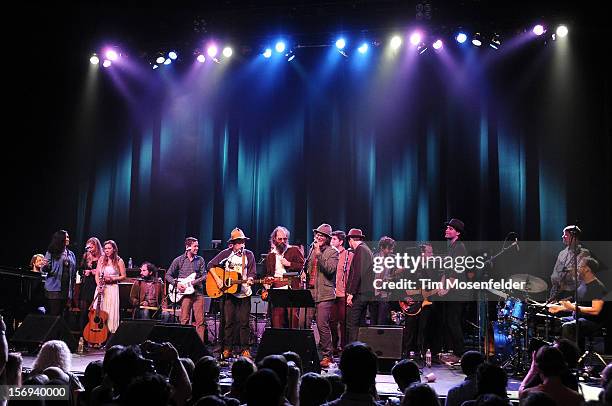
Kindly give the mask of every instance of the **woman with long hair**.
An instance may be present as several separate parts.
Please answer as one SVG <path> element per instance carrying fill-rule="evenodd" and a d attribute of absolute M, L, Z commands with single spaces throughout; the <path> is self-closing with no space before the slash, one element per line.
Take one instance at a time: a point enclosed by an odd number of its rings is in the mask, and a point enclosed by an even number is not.
<path fill-rule="evenodd" d="M 84 253 L 78 268 L 78 273 L 81 278 L 78 303 L 80 311 L 80 322 L 81 330 L 84 328 L 88 321 L 88 310 L 94 296 L 96 288 L 95 271 L 97 268 L 97 264 L 103 252 L 102 246 L 99 239 L 95 237 L 92 237 L 87 240 Z"/>
<path fill-rule="evenodd" d="M 112 240 L 108 240 L 104 242 L 103 254 L 98 261 L 95 277 L 97 288 L 92 306 L 96 306 L 97 295 L 102 293 L 101 310 L 108 312 L 108 328 L 111 334 L 117 330 L 120 320 L 119 288 L 118 283 L 126 278 L 126 271 L 124 261 L 119 257 L 117 244 Z"/>
<path fill-rule="evenodd" d="M 69 299 L 72 299 L 76 277 L 76 258 L 74 253 L 68 249 L 70 240 L 68 232 L 64 230 L 58 230 L 53 235 L 47 250 L 43 267 L 43 272 L 46 272 L 45 290 L 45 294 L 47 301 L 47 313 L 51 315 L 62 315 L 67 303 Z"/>

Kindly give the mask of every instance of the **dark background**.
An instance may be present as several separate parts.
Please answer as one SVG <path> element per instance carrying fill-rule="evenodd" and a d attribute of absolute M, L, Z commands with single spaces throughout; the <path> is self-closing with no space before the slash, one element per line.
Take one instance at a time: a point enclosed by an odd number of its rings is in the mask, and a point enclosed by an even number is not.
<path fill-rule="evenodd" d="M 102 2 L 67 5 L 29 3 L 6 15 L 7 53 L 5 152 L 1 170 L 5 187 L 2 223 L 8 231 L 0 253 L 0 266 L 25 266 L 33 253 L 44 252 L 53 232 L 62 227 L 70 232 L 79 256 L 89 235 L 118 241 L 121 256 L 166 265 L 181 252 L 184 236 L 195 235 L 206 249 L 211 239 L 226 240 L 233 226 L 243 227 L 255 252 L 266 252 L 269 233 L 278 224 L 288 225 L 294 239 L 310 244 L 311 229 L 326 221 L 336 229 L 359 227 L 373 240 L 385 234 L 400 240 L 442 239 L 443 222 L 453 216 L 465 220 L 467 240 L 502 240 L 509 231 L 518 232 L 522 240 L 559 240 L 562 227 L 579 220 L 587 240 L 608 240 L 612 224 L 610 96 L 609 28 L 597 3 L 523 2 L 432 2 L 431 20 L 423 20 L 444 35 L 458 26 L 481 27 L 483 32 L 499 31 L 509 38 L 539 20 L 570 24 L 571 57 L 561 75 L 556 68 L 552 44 L 533 43 L 456 83 L 434 54 L 426 54 L 407 73 L 396 73 L 379 88 L 374 78 L 381 64 L 371 63 L 369 81 L 360 82 L 348 66 L 333 68 L 327 78 L 321 66 L 325 50 L 307 49 L 298 54 L 299 69 L 285 69 L 265 96 L 254 91 L 262 76 L 245 70 L 246 62 L 232 64 L 204 104 L 187 89 L 187 102 L 157 80 L 123 77 L 132 99 L 126 97 L 107 72 L 100 72 L 95 102 L 84 97 L 89 54 L 107 41 L 118 41 L 136 62 L 165 44 L 187 49 L 209 34 L 234 40 L 243 62 L 255 57 L 261 44 L 281 31 L 298 43 L 322 44 L 340 30 L 386 41 L 392 28 L 403 29 L 415 20 L 415 2 L 364 1 L 360 2 L 248 2 L 182 3 L 172 6 L 133 2 L 128 5 Z M 187 64 L 176 67 L 175 78 L 187 75 Z M 142 147 L 150 141 L 152 153 L 148 158 Z M 164 122 L 171 136 L 163 136 Z"/>

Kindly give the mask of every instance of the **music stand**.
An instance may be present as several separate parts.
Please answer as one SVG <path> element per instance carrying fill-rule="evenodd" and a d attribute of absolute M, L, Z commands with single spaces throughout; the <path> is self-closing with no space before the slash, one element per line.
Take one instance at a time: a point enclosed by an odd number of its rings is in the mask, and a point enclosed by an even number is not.
<path fill-rule="evenodd" d="M 305 309 L 304 325 L 304 329 L 307 329 L 307 324 L 306 309 L 315 307 L 315 303 L 310 290 L 306 289 L 270 289 L 268 299 L 273 307 L 286 308 L 292 308 Z"/>

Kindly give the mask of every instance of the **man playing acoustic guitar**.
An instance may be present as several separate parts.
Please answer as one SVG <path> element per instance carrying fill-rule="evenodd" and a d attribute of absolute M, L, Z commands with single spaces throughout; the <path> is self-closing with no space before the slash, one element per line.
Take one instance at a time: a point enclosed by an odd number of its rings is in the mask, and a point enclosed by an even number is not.
<path fill-rule="evenodd" d="M 246 280 L 246 283 L 241 283 L 236 293 L 224 295 L 223 314 L 225 323 L 224 332 L 224 343 L 223 358 L 227 359 L 232 356 L 233 345 L 239 345 L 241 349 L 241 355 L 250 358 L 249 337 L 250 333 L 249 320 L 251 304 L 250 297 L 252 293 L 251 286 L 256 275 L 255 258 L 253 252 L 245 248 L 245 243 L 248 239 L 240 228 L 236 228 L 232 231 L 228 242 L 230 247 L 217 254 L 209 263 L 210 272 L 219 287 L 223 286 L 223 281 L 214 272 L 212 268 L 219 267 L 223 268 L 228 272 L 235 272 L 239 275 L 241 280 Z M 239 331 L 239 342 L 235 343 L 234 330 L 237 323 Z"/>
<path fill-rule="evenodd" d="M 199 248 L 199 244 L 197 239 L 193 237 L 187 237 L 185 240 L 185 253 L 179 256 L 173 260 L 166 274 L 166 280 L 172 285 L 176 285 L 175 291 L 181 294 L 192 287 L 194 293 L 185 294 L 182 299 L 180 320 L 181 324 L 188 324 L 190 319 L 190 313 L 193 307 L 194 316 L 196 321 L 196 330 L 199 337 L 204 342 L 205 333 L 204 310 L 204 300 L 202 282 L 204 280 L 206 267 L 205 261 L 201 256 L 197 255 Z M 187 278 L 189 282 L 182 281 Z"/>

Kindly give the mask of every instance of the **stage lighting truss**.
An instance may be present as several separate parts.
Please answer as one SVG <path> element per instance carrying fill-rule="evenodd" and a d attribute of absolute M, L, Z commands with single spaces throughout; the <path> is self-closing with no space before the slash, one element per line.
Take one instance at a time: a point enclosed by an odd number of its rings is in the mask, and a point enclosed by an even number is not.
<path fill-rule="evenodd" d="M 291 44 L 284 38 L 276 39 L 269 42 L 256 53 L 266 59 L 282 58 L 289 62 L 293 61 L 299 48 L 312 48 L 316 47 L 327 48 L 332 47 L 346 58 L 359 57 L 383 45 L 388 46 L 397 53 L 408 47 L 416 48 L 418 54 L 425 54 L 430 48 L 439 52 L 448 46 L 449 48 L 470 45 L 484 49 L 490 48 L 497 50 L 502 46 L 501 33 L 493 32 L 474 31 L 466 27 L 458 26 L 452 31 L 443 28 L 430 30 L 426 28 L 400 33 L 390 36 L 381 33 L 368 40 L 369 32 L 361 31 L 358 36 L 351 38 L 350 33 L 327 40 L 322 43 L 306 44 Z M 222 44 L 212 40 L 192 53 L 192 61 L 203 63 L 211 61 L 218 64 L 233 59 L 234 50 L 227 44 Z M 169 47 L 165 49 L 158 49 L 153 53 L 142 52 L 153 70 L 181 61 L 181 50 Z M 536 30 L 534 26 L 524 26 L 524 32 L 533 32 L 534 36 L 543 39 L 544 45 L 550 40 L 554 41 L 568 36 L 568 28 L 564 25 L 546 25 L 542 23 Z M 88 62 L 93 65 L 107 68 L 120 61 L 123 54 L 117 46 L 106 46 L 101 51 L 89 53 Z M 242 56 L 252 54 L 252 48 L 244 46 L 237 48 Z"/>

